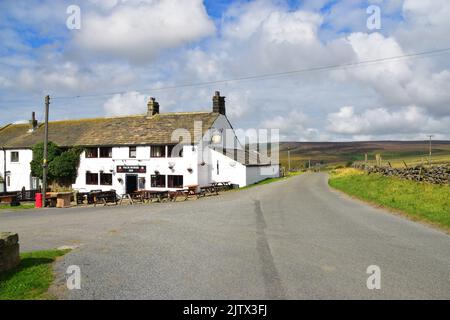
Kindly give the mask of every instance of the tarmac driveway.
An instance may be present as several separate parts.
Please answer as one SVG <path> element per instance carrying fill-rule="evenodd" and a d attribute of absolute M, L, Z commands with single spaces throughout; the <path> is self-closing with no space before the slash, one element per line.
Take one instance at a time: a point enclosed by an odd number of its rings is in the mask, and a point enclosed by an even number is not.
<path fill-rule="evenodd" d="M 19 232 L 22 251 L 54 248 L 66 245 L 79 246 L 56 265 L 59 286 L 57 291 L 61 298 L 78 299 L 361 299 L 421 298 L 450 299 L 450 237 L 441 232 L 354 200 L 328 188 L 326 174 L 305 174 L 287 180 L 196 201 L 132 206 L 36 210 L 14 213 L 0 213 L 0 230 Z M 82 275 L 82 290 L 69 291 L 64 286 L 66 268 L 71 265 L 80 266 Z M 366 283 L 369 276 L 366 272 L 369 265 L 377 265 L 381 270 L 381 290 L 368 290 Z"/>

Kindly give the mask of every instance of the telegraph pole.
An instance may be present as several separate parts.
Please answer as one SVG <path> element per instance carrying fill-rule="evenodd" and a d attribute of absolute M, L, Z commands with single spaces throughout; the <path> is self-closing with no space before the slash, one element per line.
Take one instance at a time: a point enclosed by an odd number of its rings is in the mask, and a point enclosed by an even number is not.
<path fill-rule="evenodd" d="M 288 170 L 290 173 L 291 169 L 291 164 L 290 153 L 290 149 L 288 146 L 288 168 L 289 168 Z"/>
<path fill-rule="evenodd" d="M 45 124 L 44 145 L 43 166 L 43 189 L 42 194 L 43 208 L 45 207 L 46 201 L 47 180 L 48 166 L 48 131 L 49 113 L 50 97 L 48 94 L 45 98 Z"/>
<path fill-rule="evenodd" d="M 432 139 L 433 135 L 429 135 L 429 164 L 431 167 L 431 163 L 432 149 Z"/>

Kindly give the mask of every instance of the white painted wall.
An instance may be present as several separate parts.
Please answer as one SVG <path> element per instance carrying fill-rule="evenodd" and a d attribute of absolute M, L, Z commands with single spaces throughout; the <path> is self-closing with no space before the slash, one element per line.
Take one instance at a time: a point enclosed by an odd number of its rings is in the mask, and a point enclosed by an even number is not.
<path fill-rule="evenodd" d="M 278 177 L 279 175 L 279 165 L 265 166 L 246 166 L 224 155 L 220 152 L 215 151 L 211 149 L 211 164 L 210 168 L 211 172 L 211 182 L 218 182 L 229 181 L 234 184 L 238 184 L 241 188 L 269 178 Z M 217 172 L 217 164 L 219 164 L 219 172 Z"/>
<path fill-rule="evenodd" d="M 31 187 L 31 170 L 30 163 L 32 160 L 32 151 L 27 149 L 17 149 L 13 150 L 6 150 L 6 171 L 10 173 L 6 175 L 9 176 L 10 184 L 7 188 L 8 192 L 20 191 L 24 186 L 28 191 Z M 1 149 L 0 154 L 0 168 L 1 174 L 3 177 L 4 163 L 4 153 Z M 19 152 L 19 162 L 11 162 L 11 152 Z M 4 178 L 8 181 L 8 177 Z"/>
<path fill-rule="evenodd" d="M 117 166 L 146 166 L 146 173 L 136 173 L 140 179 L 142 177 L 146 179 L 145 189 L 168 190 L 165 188 L 151 188 L 151 175 L 155 175 L 155 171 L 159 171 L 159 175 L 183 175 L 183 185 L 191 185 L 198 184 L 197 152 L 192 150 L 192 146 L 183 146 L 183 157 L 169 158 L 166 151 L 166 158 L 150 158 L 150 146 L 137 147 L 137 156 L 134 160 L 129 158 L 129 147 L 114 147 L 112 151 L 113 158 L 85 158 L 85 151 L 81 154 L 77 180 L 72 188 L 84 191 L 100 190 L 107 191 L 113 189 L 119 194 L 124 194 L 126 191 L 126 173 L 117 173 Z M 86 185 L 86 171 L 93 173 L 99 173 L 102 171 L 106 173 L 113 173 L 113 186 L 95 185 Z M 169 168 L 169 163 L 174 164 L 173 170 Z M 188 168 L 193 168 L 192 174 L 188 170 Z"/>

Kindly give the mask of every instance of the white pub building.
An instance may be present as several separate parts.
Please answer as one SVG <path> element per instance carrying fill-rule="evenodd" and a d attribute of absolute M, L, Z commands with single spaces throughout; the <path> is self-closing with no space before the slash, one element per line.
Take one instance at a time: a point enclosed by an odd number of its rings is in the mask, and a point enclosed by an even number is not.
<path fill-rule="evenodd" d="M 129 194 L 137 190 L 172 190 L 181 189 L 189 185 L 206 186 L 213 182 L 229 182 L 243 187 L 271 177 L 277 177 L 279 173 L 278 157 L 270 158 L 261 152 L 246 149 L 239 141 L 226 115 L 225 99 L 217 91 L 213 98 L 212 112 L 188 112 L 160 113 L 158 102 L 152 97 L 149 102 L 147 114 L 121 117 L 87 119 L 63 121 L 53 121 L 49 123 L 49 140 L 55 143 L 62 148 L 83 147 L 76 180 L 72 187 L 81 191 L 104 190 L 115 190 L 119 194 Z M 36 122 L 34 114 L 30 124 L 10 124 L 0 128 L 0 193 L 6 186 L 6 192 L 36 189 L 40 182 L 31 175 L 30 163 L 32 159 L 32 147 L 44 139 L 44 125 Z"/>

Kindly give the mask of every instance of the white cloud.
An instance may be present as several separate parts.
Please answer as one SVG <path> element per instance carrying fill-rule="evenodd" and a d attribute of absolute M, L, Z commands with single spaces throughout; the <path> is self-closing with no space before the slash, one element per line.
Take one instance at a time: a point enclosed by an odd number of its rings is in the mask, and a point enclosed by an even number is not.
<path fill-rule="evenodd" d="M 145 114 L 148 100 L 147 96 L 135 91 L 122 94 L 117 94 L 104 103 L 103 107 L 105 112 L 108 116 L 117 116 L 135 114 Z"/>
<path fill-rule="evenodd" d="M 82 27 L 79 33 L 75 34 L 75 43 L 83 50 L 101 55 L 142 63 L 152 61 L 158 53 L 165 49 L 175 48 L 187 43 L 198 40 L 214 33 L 215 27 L 213 23 L 208 17 L 201 0 L 148 0 L 146 1 L 125 1 L 108 3 L 107 10 L 99 12 L 93 10 L 83 14 Z"/>
<path fill-rule="evenodd" d="M 341 107 L 338 112 L 330 113 L 327 118 L 328 123 L 327 129 L 334 134 L 347 135 L 355 137 L 363 135 L 368 136 L 404 134 L 408 135 L 423 136 L 429 132 L 440 133 L 447 133 L 446 125 L 450 124 L 450 117 L 438 120 L 431 117 L 422 109 L 415 106 L 411 106 L 399 109 L 396 111 L 391 112 L 383 108 L 376 108 L 363 110 L 360 112 L 355 112 L 355 108 L 351 106 Z"/>

